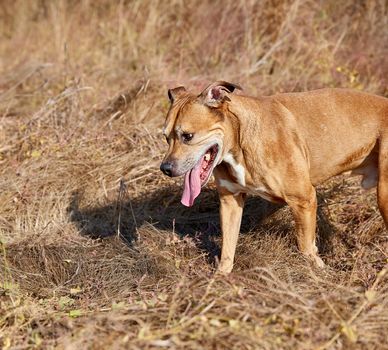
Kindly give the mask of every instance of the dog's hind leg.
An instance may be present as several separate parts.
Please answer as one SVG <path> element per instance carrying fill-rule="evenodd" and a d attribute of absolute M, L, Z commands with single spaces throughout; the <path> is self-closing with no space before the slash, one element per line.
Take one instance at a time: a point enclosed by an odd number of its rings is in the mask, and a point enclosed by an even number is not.
<path fill-rule="evenodd" d="M 318 250 L 316 244 L 316 223 L 317 201 L 315 189 L 312 185 L 308 185 L 305 191 L 301 191 L 296 195 L 289 195 L 286 200 L 292 211 L 295 219 L 297 235 L 297 241 L 299 249 L 303 254 L 314 262 L 320 267 L 325 266 L 322 260 L 318 255 Z"/>
<path fill-rule="evenodd" d="M 378 185 L 377 189 L 378 205 L 381 213 L 386 225 L 388 230 L 388 133 L 386 133 L 380 142 L 379 158 L 378 171 Z"/>

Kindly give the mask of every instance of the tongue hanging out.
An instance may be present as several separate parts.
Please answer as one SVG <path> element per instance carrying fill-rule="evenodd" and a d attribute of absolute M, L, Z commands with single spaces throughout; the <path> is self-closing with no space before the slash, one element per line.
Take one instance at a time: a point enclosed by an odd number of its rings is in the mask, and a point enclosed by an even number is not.
<path fill-rule="evenodd" d="M 202 161 L 200 160 L 194 168 L 185 174 L 184 183 L 184 188 L 181 203 L 186 206 L 192 206 L 196 197 L 200 194 L 201 190 L 201 181 L 200 176 Z"/>
<path fill-rule="evenodd" d="M 195 166 L 185 174 L 184 183 L 184 187 L 182 196 L 181 201 L 182 204 L 189 207 L 193 205 L 195 199 L 197 198 L 201 191 L 202 184 L 206 182 L 206 181 L 210 175 L 210 170 L 214 161 L 215 157 L 217 153 L 217 146 L 212 146 L 206 153 L 203 157 L 201 157 Z"/>

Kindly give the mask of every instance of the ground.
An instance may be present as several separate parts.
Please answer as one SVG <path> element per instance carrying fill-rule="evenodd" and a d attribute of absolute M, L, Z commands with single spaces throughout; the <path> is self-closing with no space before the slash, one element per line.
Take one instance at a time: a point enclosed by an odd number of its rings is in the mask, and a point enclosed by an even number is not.
<path fill-rule="evenodd" d="M 360 178 L 339 176 L 317 187 L 319 203 L 318 228 L 320 253 L 328 267 L 318 270 L 297 252 L 292 218 L 288 208 L 271 204 L 259 198 L 249 197 L 245 210 L 234 270 L 228 277 L 215 274 L 221 244 L 218 213 L 218 199 L 212 182 L 190 209 L 180 205 L 182 179 L 168 179 L 158 169 L 166 146 L 161 130 L 168 107 L 167 89 L 181 84 L 197 92 L 214 80 L 221 79 L 240 84 L 248 95 L 263 95 L 287 91 L 302 91 L 323 87 L 347 87 L 387 96 L 387 7 L 385 1 L 288 1 L 274 0 L 230 2 L 218 0 L 170 1 L 17 1 L 0 3 L 0 210 L 0 348 L 5 349 L 319 349 L 388 349 L 388 233 L 377 207 L 375 189 L 367 192 L 359 188 Z"/>

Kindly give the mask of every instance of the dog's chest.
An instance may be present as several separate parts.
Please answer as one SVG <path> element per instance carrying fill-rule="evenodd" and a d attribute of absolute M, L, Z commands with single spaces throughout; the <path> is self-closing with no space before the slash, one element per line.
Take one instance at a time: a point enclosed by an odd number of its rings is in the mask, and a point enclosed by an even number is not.
<path fill-rule="evenodd" d="M 238 163 L 234 158 L 232 154 L 228 153 L 224 157 L 223 161 L 228 164 L 231 174 L 236 179 L 235 183 L 241 187 L 245 187 L 246 186 L 245 173 L 245 169 L 243 165 Z"/>
<path fill-rule="evenodd" d="M 240 193 L 246 193 L 260 196 L 270 201 L 274 201 L 276 196 L 265 185 L 260 183 L 256 184 L 247 184 L 246 175 L 246 170 L 243 165 L 238 163 L 235 159 L 232 154 L 228 153 L 224 157 L 223 161 L 227 164 L 228 174 L 223 174 L 228 176 L 222 176 L 217 179 L 219 186 L 225 188 L 230 192 L 236 195 Z"/>

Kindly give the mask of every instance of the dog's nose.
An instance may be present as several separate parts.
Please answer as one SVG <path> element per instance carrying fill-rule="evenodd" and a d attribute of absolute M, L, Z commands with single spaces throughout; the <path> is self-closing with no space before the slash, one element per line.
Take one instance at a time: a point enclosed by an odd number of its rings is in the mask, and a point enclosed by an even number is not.
<path fill-rule="evenodd" d="M 172 163 L 168 162 L 165 162 L 161 164 L 160 169 L 164 174 L 170 177 L 172 177 Z"/>

